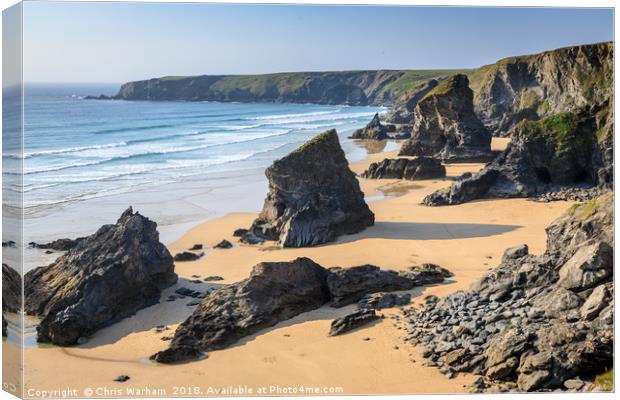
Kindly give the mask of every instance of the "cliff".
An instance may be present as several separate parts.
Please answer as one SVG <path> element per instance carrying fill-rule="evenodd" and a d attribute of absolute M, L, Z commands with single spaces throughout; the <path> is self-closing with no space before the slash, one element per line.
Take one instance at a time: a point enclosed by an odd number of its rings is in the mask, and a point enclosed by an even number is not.
<path fill-rule="evenodd" d="M 112 99 L 136 100 L 174 100 L 197 101 L 295 103 L 366 105 L 390 105 L 396 97 L 413 89 L 419 84 L 430 79 L 444 76 L 460 72 L 451 70 L 377 70 L 371 71 L 318 72 L 300 72 L 257 75 L 228 75 L 170 76 L 126 83 L 122 85 L 119 91 Z M 105 96 L 88 98 L 107 99 Z"/>
<path fill-rule="evenodd" d="M 474 70 L 469 76 L 470 86 L 474 93 L 474 103 L 475 111 L 484 124 L 497 135 L 507 136 L 518 123 L 524 119 L 535 120 L 561 112 L 572 112 L 584 106 L 604 103 L 613 96 L 613 60 L 614 46 L 612 42 L 567 47 L 531 55 L 506 58 L 495 63 Z"/>

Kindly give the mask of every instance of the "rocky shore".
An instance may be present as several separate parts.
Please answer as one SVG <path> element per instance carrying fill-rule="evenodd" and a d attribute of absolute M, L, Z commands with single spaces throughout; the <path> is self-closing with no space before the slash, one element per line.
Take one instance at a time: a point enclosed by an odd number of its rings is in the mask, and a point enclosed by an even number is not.
<path fill-rule="evenodd" d="M 409 311 L 406 318 L 409 328 L 408 341 L 418 346 L 420 353 L 450 378 L 457 373 L 467 372 L 483 375 L 472 389 L 478 391 L 537 391 L 586 389 L 595 376 L 613 367 L 613 195 L 609 194 L 573 207 L 547 228 L 547 248 L 544 254 L 537 256 L 528 254 L 528 248 L 524 245 L 509 249 L 505 253 L 500 265 L 491 271 L 468 291 L 455 293 L 444 298 L 428 297 L 423 307 Z"/>

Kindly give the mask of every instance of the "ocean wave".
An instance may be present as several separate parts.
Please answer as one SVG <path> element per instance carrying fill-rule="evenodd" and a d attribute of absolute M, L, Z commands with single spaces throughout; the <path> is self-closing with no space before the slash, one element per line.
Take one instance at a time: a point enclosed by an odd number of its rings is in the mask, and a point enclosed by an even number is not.
<path fill-rule="evenodd" d="M 155 129 L 178 127 L 180 125 L 174 124 L 158 124 L 160 125 L 155 125 L 141 126 L 131 127 L 115 128 L 105 129 L 93 132 L 92 133 L 97 135 L 100 134 L 106 134 L 117 133 L 128 132 L 141 131 Z"/>
<path fill-rule="evenodd" d="M 56 155 L 68 153 L 72 153 L 81 152 L 89 150 L 96 150 L 103 149 L 120 147 L 125 146 L 129 143 L 126 142 L 121 142 L 117 143 L 105 144 L 88 146 L 78 147 L 74 147 L 59 149 L 44 150 L 32 152 L 25 152 L 23 158 L 25 159 L 32 158 L 37 156 Z"/>
<path fill-rule="evenodd" d="M 280 131 L 247 139 L 242 137 L 232 139 L 224 143 L 215 143 L 196 146 L 181 147 L 139 152 L 123 155 L 110 156 L 95 161 L 79 162 L 71 162 L 63 165 L 29 169 L 24 167 L 24 175 L 31 175 L 38 174 L 61 171 L 69 169 L 103 165 L 124 160 L 133 160 L 141 158 L 186 153 L 217 147 L 235 144 L 245 143 L 285 135 L 291 133 L 292 129 Z"/>
<path fill-rule="evenodd" d="M 265 120 L 282 119 L 300 117 L 304 117 L 324 115 L 333 114 L 340 112 L 342 110 L 338 109 L 337 110 L 323 111 L 304 113 L 282 114 L 277 114 L 247 118 L 249 120 Z"/>

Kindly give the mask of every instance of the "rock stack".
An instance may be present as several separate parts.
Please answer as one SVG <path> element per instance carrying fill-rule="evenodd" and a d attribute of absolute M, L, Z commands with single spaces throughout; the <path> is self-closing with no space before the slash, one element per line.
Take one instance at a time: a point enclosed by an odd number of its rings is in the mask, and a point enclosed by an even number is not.
<path fill-rule="evenodd" d="M 162 290 L 177 282 L 172 256 L 160 241 L 156 223 L 133 211 L 130 206 L 121 216 L 115 224 L 104 225 L 94 234 L 80 240 L 78 244 L 49 266 L 36 268 L 25 275 L 26 313 L 42 317 L 42 321 L 37 329 L 37 340 L 44 342 L 50 342 L 60 345 L 71 345 L 100 329 L 134 313 L 138 310 L 158 302 Z"/>
<path fill-rule="evenodd" d="M 353 139 L 362 139 L 381 140 L 389 139 L 388 132 L 394 132 L 397 128 L 393 125 L 389 124 L 385 125 L 380 122 L 379 115 L 380 114 L 376 113 L 370 123 L 365 127 L 354 131 L 351 137 Z"/>
<path fill-rule="evenodd" d="M 473 93 L 469 87 L 467 76 L 458 73 L 445 80 L 428 92 L 417 104 L 414 110 L 415 117 L 413 125 L 411 138 L 403 143 L 399 155 L 414 156 L 429 156 L 452 162 L 485 162 L 493 158 L 490 146 L 491 140 L 491 134 L 480 121 L 474 112 L 473 103 Z"/>
<path fill-rule="evenodd" d="M 574 113 L 562 113 L 548 117 L 536 122 L 525 121 L 515 128 L 511 142 L 505 151 L 481 171 L 468 178 L 456 182 L 450 188 L 433 193 L 423 201 L 428 205 L 443 205 L 458 204 L 481 198 L 530 197 L 551 192 L 565 191 L 580 185 L 585 188 L 593 188 L 592 195 L 597 196 L 603 190 L 610 190 L 613 174 L 613 162 L 608 155 L 613 149 L 613 123 L 608 120 L 614 116 L 608 107 L 589 107 Z M 569 190 L 564 197 L 571 195 Z"/>
<path fill-rule="evenodd" d="M 331 241 L 340 235 L 357 233 L 374 224 L 374 215 L 369 209 L 354 173 L 349 168 L 335 130 L 329 130 L 317 136 L 285 157 L 274 162 L 266 171 L 269 184 L 269 190 L 263 209 L 246 234 L 259 239 L 278 241 L 282 247 L 297 247 L 314 246 Z"/>

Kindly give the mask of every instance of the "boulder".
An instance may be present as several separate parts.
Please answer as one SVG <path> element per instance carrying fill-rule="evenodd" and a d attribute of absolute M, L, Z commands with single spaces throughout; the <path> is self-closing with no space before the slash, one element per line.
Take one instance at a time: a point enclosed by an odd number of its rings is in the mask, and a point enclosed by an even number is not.
<path fill-rule="evenodd" d="M 393 271 L 383 270 L 376 266 L 368 265 L 362 265 L 349 268 L 335 268 L 330 270 L 330 273 L 327 277 L 327 284 L 332 297 L 332 307 L 341 307 L 358 301 L 364 297 L 367 293 L 385 292 L 403 290 L 408 290 L 414 287 L 415 283 L 411 278 L 404 277 Z"/>
<path fill-rule="evenodd" d="M 379 293 L 375 293 L 369 294 L 363 297 L 358 303 L 358 309 L 380 309 L 389 308 L 406 305 L 410 303 L 411 299 L 411 295 L 407 293 L 403 294 L 391 293 L 385 293 L 381 292 Z"/>
<path fill-rule="evenodd" d="M 399 155 L 416 156 L 429 156 L 452 162 L 484 162 L 489 161 L 494 157 L 490 147 L 491 141 L 491 134 L 480 121 L 474 112 L 473 103 L 473 93 L 469 87 L 467 75 L 458 74 L 450 77 L 442 82 L 427 93 L 417 104 L 414 110 L 414 119 L 411 138 L 402 145 Z"/>
<path fill-rule="evenodd" d="M 562 287 L 574 291 L 581 291 L 592 287 L 605 280 L 613 274 L 613 249 L 608 243 L 602 242 L 595 242 L 593 244 L 581 247 L 562 267 L 559 272 L 559 283 Z"/>
<path fill-rule="evenodd" d="M 581 317 L 585 320 L 589 321 L 594 319 L 599 313 L 603 309 L 608 306 L 611 295 L 609 291 L 605 285 L 598 285 L 592 292 L 583 305 L 580 310 Z"/>
<path fill-rule="evenodd" d="M 138 310 L 157 303 L 162 290 L 177 282 L 172 256 L 160 241 L 156 223 L 133 211 L 131 207 L 121 215 L 116 224 L 104 225 L 94 234 L 79 241 L 78 245 L 59 258 L 51 265 L 34 269 L 25 275 L 26 313 L 43 318 L 37 329 L 37 340 L 65 346 L 75 344 L 79 338 L 89 336 L 98 330 L 132 314 Z"/>
<path fill-rule="evenodd" d="M 174 261 L 181 262 L 194 261 L 200 259 L 204 253 L 198 254 L 192 252 L 184 251 L 183 252 L 175 254 L 174 259 Z"/>
<path fill-rule="evenodd" d="M 329 130 L 319 135 L 285 157 L 274 162 L 266 171 L 269 184 L 269 191 L 262 211 L 250 228 L 250 233 L 261 239 L 277 241 L 283 247 L 298 247 L 313 246 L 332 241 L 340 235 L 357 233 L 374 224 L 374 216 L 365 202 L 356 177 L 349 167 L 335 130 Z"/>
<path fill-rule="evenodd" d="M 155 361 L 166 363 L 182 361 L 198 357 L 204 352 L 228 347 L 240 339 L 302 313 L 318 308 L 329 301 L 330 295 L 326 281 L 328 271 L 308 258 L 299 258 L 289 262 L 266 262 L 255 265 L 248 279 L 215 290 L 204 299 L 189 318 L 177 328 L 169 348 L 152 356 Z"/>
<path fill-rule="evenodd" d="M 376 320 L 380 318 L 376 313 L 374 309 L 362 309 L 346 315 L 343 317 L 333 320 L 330 327 L 329 336 L 336 336 L 345 333 Z"/>
<path fill-rule="evenodd" d="M 214 248 L 225 249 L 229 249 L 233 247 L 232 243 L 231 243 L 227 240 L 223 239 L 225 240 L 223 240 L 214 246 Z"/>
<path fill-rule="evenodd" d="M 383 125 L 380 121 L 378 112 L 376 113 L 370 123 L 366 127 L 359 129 L 355 130 L 350 138 L 355 139 L 360 139 L 383 140 L 390 138 L 387 133 L 395 131 L 396 127 L 393 125 Z"/>
<path fill-rule="evenodd" d="M 396 179 L 415 180 L 434 179 L 446 177 L 446 170 L 439 160 L 426 157 L 418 157 L 414 159 L 401 158 L 395 159 L 385 159 L 381 162 L 371 163 L 368 169 L 362 175 L 362 177 L 372 179 Z"/>
<path fill-rule="evenodd" d="M 429 285 L 443 282 L 447 278 L 453 276 L 451 272 L 444 268 L 432 263 L 424 263 L 418 266 L 413 266 L 399 273 L 399 275 L 411 280 L 415 286 Z"/>
<path fill-rule="evenodd" d="M 517 259 L 525 256 L 529 253 L 529 249 L 527 245 L 528 244 L 522 244 L 517 246 L 505 250 L 505 251 L 502 258 L 504 262 L 505 261 L 512 259 Z"/>

